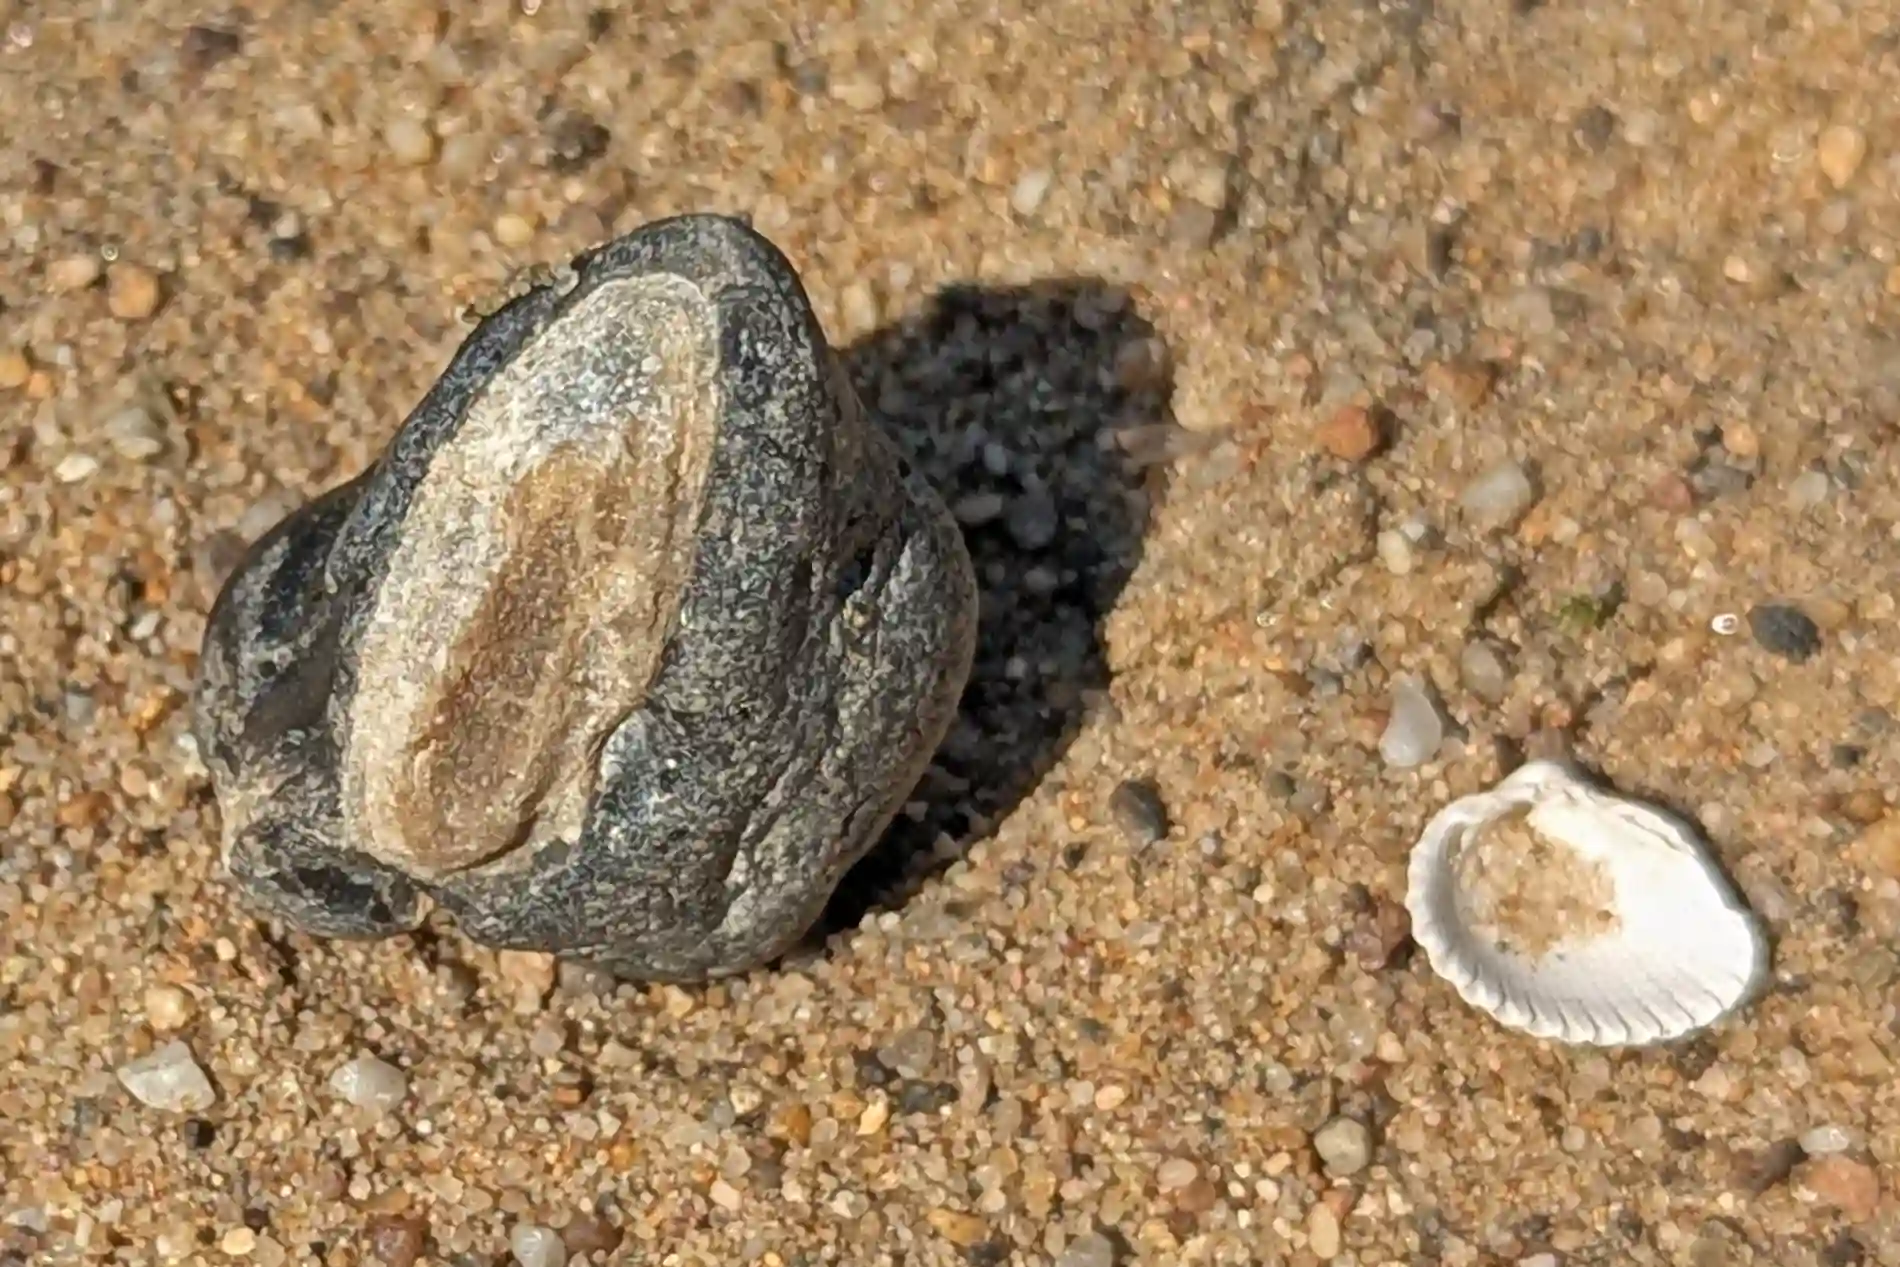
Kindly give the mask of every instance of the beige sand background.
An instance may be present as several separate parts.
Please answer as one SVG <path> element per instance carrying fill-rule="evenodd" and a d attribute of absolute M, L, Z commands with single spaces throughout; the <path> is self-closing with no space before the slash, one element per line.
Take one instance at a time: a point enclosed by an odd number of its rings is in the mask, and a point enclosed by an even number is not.
<path fill-rule="evenodd" d="M 533 1259 L 664 1264 L 1691 1264 L 1899 1264 L 1900 639 L 1893 590 L 1900 568 L 1900 13 L 1883 3 L 1479 2 L 617 3 L 5 0 L 0 113 L 0 1262 L 505 1263 L 518 1225 Z M 245 539 L 370 461 L 468 328 L 461 317 L 521 273 L 667 212 L 742 211 L 792 255 L 860 384 L 969 524 L 988 611 L 970 708 L 888 850 L 839 905 L 839 930 L 779 968 L 703 990 L 610 988 L 573 969 L 498 961 L 447 928 L 381 945 L 319 944 L 249 920 L 215 880 L 215 812 L 182 725 L 205 610 Z M 1515 1038 L 1464 1006 L 1402 945 L 1402 864 L 1423 819 L 1528 753 L 1567 747 L 1618 784 L 1693 814 L 1777 939 L 1773 985 L 1753 1009 L 1679 1048 L 1608 1055 Z M 1435 759 L 1394 770 L 1378 751 L 1397 674 L 1429 678 L 1448 723 Z M 114 1071 L 176 1039 L 216 1084 L 211 1107 L 173 1113 L 134 1100 Z M 331 1072 L 367 1052 L 404 1070 L 407 1093 L 380 1116 L 339 1097 Z M 1534 478 L 1534 501 L 1495 525 L 1464 494 L 1505 460 Z M 1804 661 L 1759 644 L 1746 613 L 1797 604 L 1819 633 Z"/>

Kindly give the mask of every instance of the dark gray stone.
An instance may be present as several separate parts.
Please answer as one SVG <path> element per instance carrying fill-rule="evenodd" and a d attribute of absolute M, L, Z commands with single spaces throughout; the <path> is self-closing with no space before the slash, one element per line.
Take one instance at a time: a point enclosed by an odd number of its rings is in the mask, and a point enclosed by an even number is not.
<path fill-rule="evenodd" d="M 972 661 L 977 590 L 956 524 L 862 410 L 787 259 L 738 221 L 698 215 L 655 223 L 577 259 L 570 275 L 515 298 L 481 322 L 372 468 L 293 514 L 251 547 L 213 606 L 193 721 L 220 803 L 227 871 L 255 908 L 316 935 L 371 937 L 412 929 L 436 901 L 475 939 L 499 947 L 555 951 L 633 978 L 691 980 L 743 971 L 781 954 L 813 924 L 843 872 L 871 846 L 917 780 L 952 719 Z"/>
<path fill-rule="evenodd" d="M 1798 663 L 1810 659 L 1821 647 L 1821 634 L 1815 622 L 1798 608 L 1787 604 L 1769 603 L 1755 606 L 1747 613 L 1751 633 L 1757 644 L 1774 654 Z"/>

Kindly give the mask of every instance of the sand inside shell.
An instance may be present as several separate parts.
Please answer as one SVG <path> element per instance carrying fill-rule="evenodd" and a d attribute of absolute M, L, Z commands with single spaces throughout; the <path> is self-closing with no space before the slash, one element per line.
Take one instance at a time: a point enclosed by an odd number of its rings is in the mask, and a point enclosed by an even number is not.
<path fill-rule="evenodd" d="M 1528 808 L 1521 808 L 1471 830 L 1459 847 L 1454 866 L 1467 920 L 1475 932 L 1493 942 L 1503 952 L 1539 959 L 1566 944 L 1601 936 L 1616 929 L 1615 889 L 1606 866 L 1587 860 L 1566 844 L 1539 833 L 1528 824 Z"/>

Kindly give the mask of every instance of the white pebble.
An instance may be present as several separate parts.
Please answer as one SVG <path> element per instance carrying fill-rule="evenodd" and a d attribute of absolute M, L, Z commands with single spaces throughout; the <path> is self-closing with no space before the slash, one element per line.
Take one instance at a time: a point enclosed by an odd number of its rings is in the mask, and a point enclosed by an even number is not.
<path fill-rule="evenodd" d="M 82 453 L 74 453 L 68 455 L 57 464 L 53 472 L 55 479 L 64 484 L 73 484 L 87 480 L 97 473 L 100 467 L 99 461 L 90 455 Z"/>
<path fill-rule="evenodd" d="M 154 457 L 164 450 L 164 437 L 157 423 L 145 408 L 134 405 L 119 410 L 110 416 L 104 424 L 106 437 L 120 455 L 132 461 L 144 461 Z"/>
<path fill-rule="evenodd" d="M 511 1233 L 510 1244 L 513 1255 L 520 1267 L 564 1267 L 567 1256 L 566 1248 L 559 1235 L 550 1228 L 531 1224 L 517 1224 Z"/>
<path fill-rule="evenodd" d="M 407 1094 L 408 1082 L 405 1074 L 398 1068 L 373 1056 L 360 1056 L 335 1069 L 329 1080 L 330 1087 L 338 1096 L 353 1105 L 382 1113 L 394 1108 Z"/>
<path fill-rule="evenodd" d="M 1506 461 L 1490 469 L 1471 483 L 1461 495 L 1461 505 L 1468 514 L 1486 525 L 1504 527 L 1513 524 L 1527 512 L 1536 499 L 1535 490 L 1523 468 L 1515 461 Z"/>
<path fill-rule="evenodd" d="M 1182 1158 L 1171 1158 L 1161 1163 L 1156 1172 L 1156 1181 L 1158 1189 L 1164 1193 L 1181 1190 L 1193 1183 L 1198 1173 L 1196 1166 L 1192 1162 Z"/>
<path fill-rule="evenodd" d="M 1854 1146 L 1853 1137 L 1846 1128 L 1835 1124 L 1826 1124 L 1812 1128 L 1801 1135 L 1798 1142 L 1805 1153 L 1811 1157 L 1826 1156 L 1845 1152 Z"/>
<path fill-rule="evenodd" d="M 1042 204 L 1052 184 L 1052 172 L 1044 167 L 1025 171 L 1014 184 L 1010 197 L 1011 206 L 1018 214 L 1026 217 L 1034 214 Z"/>
<path fill-rule="evenodd" d="M 1368 1165 L 1371 1157 L 1371 1139 L 1369 1130 L 1364 1124 L 1350 1117 L 1340 1116 L 1329 1121 L 1313 1135 L 1313 1145 L 1329 1174 L 1340 1177 L 1356 1174 Z"/>
<path fill-rule="evenodd" d="M 1404 532 L 1394 529 L 1386 529 L 1379 533 L 1377 539 L 1377 552 L 1388 571 L 1395 575 L 1408 575 L 1414 568 L 1414 554 L 1411 543 Z"/>
<path fill-rule="evenodd" d="M 121 1066 L 117 1071 L 119 1081 L 133 1097 L 149 1107 L 175 1112 L 192 1113 L 209 1108 L 215 1099 L 215 1093 L 205 1072 L 198 1064 L 190 1048 L 183 1041 L 171 1041 L 157 1048 L 148 1055 Z"/>
<path fill-rule="evenodd" d="M 1389 720 L 1380 740 L 1380 752 L 1387 764 L 1395 768 L 1411 768 L 1427 762 L 1436 754 L 1444 738 L 1444 724 L 1435 702 L 1418 679 L 1407 675 L 1394 680 L 1391 691 Z"/>

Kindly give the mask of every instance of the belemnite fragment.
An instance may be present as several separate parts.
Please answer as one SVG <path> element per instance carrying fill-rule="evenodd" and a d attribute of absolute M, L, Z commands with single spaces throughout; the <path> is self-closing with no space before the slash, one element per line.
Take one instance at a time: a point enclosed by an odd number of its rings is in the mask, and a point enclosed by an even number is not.
<path fill-rule="evenodd" d="M 578 258 L 566 278 L 532 288 L 482 319 L 374 466 L 287 517 L 252 546 L 216 601 L 206 633 L 193 727 L 220 802 L 224 867 L 253 908 L 316 936 L 375 937 L 412 929 L 439 902 L 474 939 L 497 947 L 562 953 L 641 979 L 694 980 L 746 970 L 782 953 L 814 923 L 845 870 L 873 844 L 920 775 L 954 715 L 971 664 L 977 597 L 971 565 L 954 520 L 862 409 L 789 260 L 739 221 L 701 215 L 658 221 Z"/>

